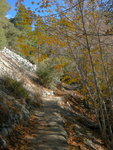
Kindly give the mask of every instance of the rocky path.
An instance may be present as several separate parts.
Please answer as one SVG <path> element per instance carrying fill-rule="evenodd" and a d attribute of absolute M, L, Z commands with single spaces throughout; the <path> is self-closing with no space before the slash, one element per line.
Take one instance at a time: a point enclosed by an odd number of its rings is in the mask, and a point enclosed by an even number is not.
<path fill-rule="evenodd" d="M 96 133 L 79 122 L 77 119 L 76 113 L 75 113 L 71 110 L 71 106 L 65 107 L 65 105 L 61 102 L 63 102 L 63 98 L 59 96 L 55 96 L 51 94 L 50 95 L 46 95 L 42 97 L 42 102 L 43 102 L 41 106 L 32 111 L 29 121 L 23 126 L 22 127 L 20 126 L 16 129 L 14 133 L 10 138 L 10 144 L 8 148 L 8 150 L 68 150 L 72 149 L 77 150 L 109 150 L 104 145 L 100 138 L 100 135 L 97 135 Z"/>
<path fill-rule="evenodd" d="M 67 134 L 64 128 L 64 118 L 61 116 L 60 111 L 60 107 L 58 103 L 58 102 L 62 100 L 60 97 L 47 96 L 42 98 L 43 100 L 43 106 L 41 106 L 40 110 L 38 110 L 34 112 L 35 118 L 37 121 L 39 125 L 35 127 L 32 131 L 32 134 L 36 136 L 32 137 L 28 137 L 30 141 L 29 142 L 29 149 L 32 150 L 68 150 L 67 138 Z"/>

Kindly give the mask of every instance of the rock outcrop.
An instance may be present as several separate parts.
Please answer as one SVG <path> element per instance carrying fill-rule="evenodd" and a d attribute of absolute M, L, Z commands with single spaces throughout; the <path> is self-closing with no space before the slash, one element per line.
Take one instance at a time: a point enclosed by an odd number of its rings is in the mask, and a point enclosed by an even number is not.
<path fill-rule="evenodd" d="M 1 54 L 5 55 L 5 57 L 9 58 L 9 62 L 10 60 L 15 61 L 16 61 L 20 67 L 27 69 L 31 71 L 36 71 L 37 68 L 36 65 L 34 65 L 29 61 L 21 56 L 15 53 L 15 52 L 10 50 L 5 47 L 2 51 L 0 51 Z"/>

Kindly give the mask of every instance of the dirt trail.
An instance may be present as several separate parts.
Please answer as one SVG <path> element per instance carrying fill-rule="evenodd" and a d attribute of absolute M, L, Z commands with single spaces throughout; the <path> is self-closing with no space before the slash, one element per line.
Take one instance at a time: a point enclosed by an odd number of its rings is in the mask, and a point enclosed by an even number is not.
<path fill-rule="evenodd" d="M 53 95 L 49 94 L 51 95 L 47 95 L 40 97 L 42 98 L 42 102 L 41 106 L 35 109 L 36 110 L 33 109 L 31 116 L 28 122 L 23 126 L 19 126 L 16 130 L 15 134 L 12 134 L 11 139 L 8 150 L 67 150 L 71 149 L 78 150 L 109 150 L 104 145 L 100 138 L 100 135 L 97 135 L 95 131 L 93 131 L 82 124 L 78 121 L 77 122 L 77 118 L 76 113 L 72 112 L 67 106 L 67 109 L 63 103 L 63 97 Z"/>
<path fill-rule="evenodd" d="M 67 134 L 64 128 L 64 123 L 65 123 L 64 119 L 61 115 L 60 113 L 60 109 L 61 109 L 58 103 L 58 102 L 62 100 L 61 97 L 49 96 L 45 96 L 47 97 L 42 97 L 43 103 L 39 110 L 35 110 L 33 113 L 33 114 L 35 118 L 35 123 L 36 125 L 36 120 L 38 124 L 32 129 L 31 134 L 31 135 L 26 137 L 29 144 L 27 150 L 70 150 L 68 149 L 67 138 Z M 31 136 L 32 135 L 34 136 Z"/>

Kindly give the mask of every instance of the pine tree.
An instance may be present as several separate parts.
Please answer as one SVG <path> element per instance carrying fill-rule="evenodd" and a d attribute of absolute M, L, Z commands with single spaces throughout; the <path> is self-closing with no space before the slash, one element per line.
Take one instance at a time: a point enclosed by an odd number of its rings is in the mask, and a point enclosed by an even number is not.
<path fill-rule="evenodd" d="M 17 49 L 17 37 L 18 37 L 20 33 L 18 29 L 16 28 L 15 27 L 13 23 L 11 23 L 11 21 L 5 17 L 6 14 L 10 7 L 6 0 L 1 0 L 0 3 L 1 1 L 0 6 L 0 49 L 3 49 L 5 47 L 16 49 Z"/>
<path fill-rule="evenodd" d="M 5 17 L 6 13 L 9 9 L 10 8 L 7 2 L 5 1 L 7 0 L 1 0 L 0 3 L 0 49 L 1 49 L 6 46 L 7 46 L 7 40 L 5 35 L 5 31 L 3 27 L 6 23 L 7 25 L 7 19 Z"/>
<path fill-rule="evenodd" d="M 4 18 L 7 12 L 10 8 L 10 7 L 6 0 L 0 0 L 0 18 Z"/>
<path fill-rule="evenodd" d="M 1 27 L 0 28 L 0 49 L 2 49 L 7 45 L 7 41 L 5 35 L 4 29 Z"/>

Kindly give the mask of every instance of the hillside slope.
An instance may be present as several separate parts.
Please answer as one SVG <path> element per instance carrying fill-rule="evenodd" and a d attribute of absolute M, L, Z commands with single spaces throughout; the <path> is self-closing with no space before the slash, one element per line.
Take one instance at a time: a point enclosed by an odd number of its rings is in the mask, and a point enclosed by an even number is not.
<path fill-rule="evenodd" d="M 37 80 L 37 76 L 32 72 L 36 70 L 36 66 L 30 63 L 29 61 L 18 55 L 14 52 L 8 49 L 4 48 L 4 50 L 0 51 L 0 126 L 1 148 L 4 144 L 5 147 L 5 143 L 2 137 L 7 136 L 9 135 L 16 126 L 18 124 L 22 121 L 28 119 L 31 111 L 31 107 L 39 106 L 41 102 L 39 95 L 45 95 L 49 93 L 42 87 L 41 87 L 36 83 L 38 79 Z M 10 86 L 14 86 L 13 84 L 11 85 L 9 86 L 8 84 L 12 82 L 13 83 L 13 82 L 16 83 L 15 87 L 18 91 L 18 84 L 21 83 L 23 87 L 28 93 L 28 97 L 26 98 L 23 96 L 20 97 L 19 95 L 23 95 L 20 93 L 16 93 L 17 95 L 14 94 L 14 87 L 10 87 Z M 16 92 L 22 92 L 21 88 L 20 90 L 21 90 Z"/>
<path fill-rule="evenodd" d="M 98 127 L 97 125 L 94 129 L 95 115 L 89 110 L 84 107 L 81 100 L 81 96 L 75 91 L 72 92 L 61 89 L 59 90 L 53 91 L 43 87 L 38 84 L 38 79 L 34 72 L 36 68 L 36 66 L 32 64 L 28 61 L 12 51 L 5 48 L 3 51 L 0 51 L 0 149 L 15 150 L 70 150 L 107 150 L 110 148 L 105 147 L 103 142 L 100 137 Z M 19 92 L 15 94 L 10 90 L 9 84 L 11 81 L 15 81 L 16 85 L 19 85 L 18 80 L 21 85 L 21 91 L 25 89 L 28 94 L 27 97 L 24 93 L 22 96 Z M 18 87 L 16 86 L 16 90 L 11 87 L 14 91 L 18 91 Z M 93 123 L 92 128 L 88 123 Z M 8 81 L 8 85 L 3 83 L 5 83 L 4 81 Z M 6 80 L 6 75 L 9 78 Z M 10 79 L 13 78 L 14 80 Z"/>

